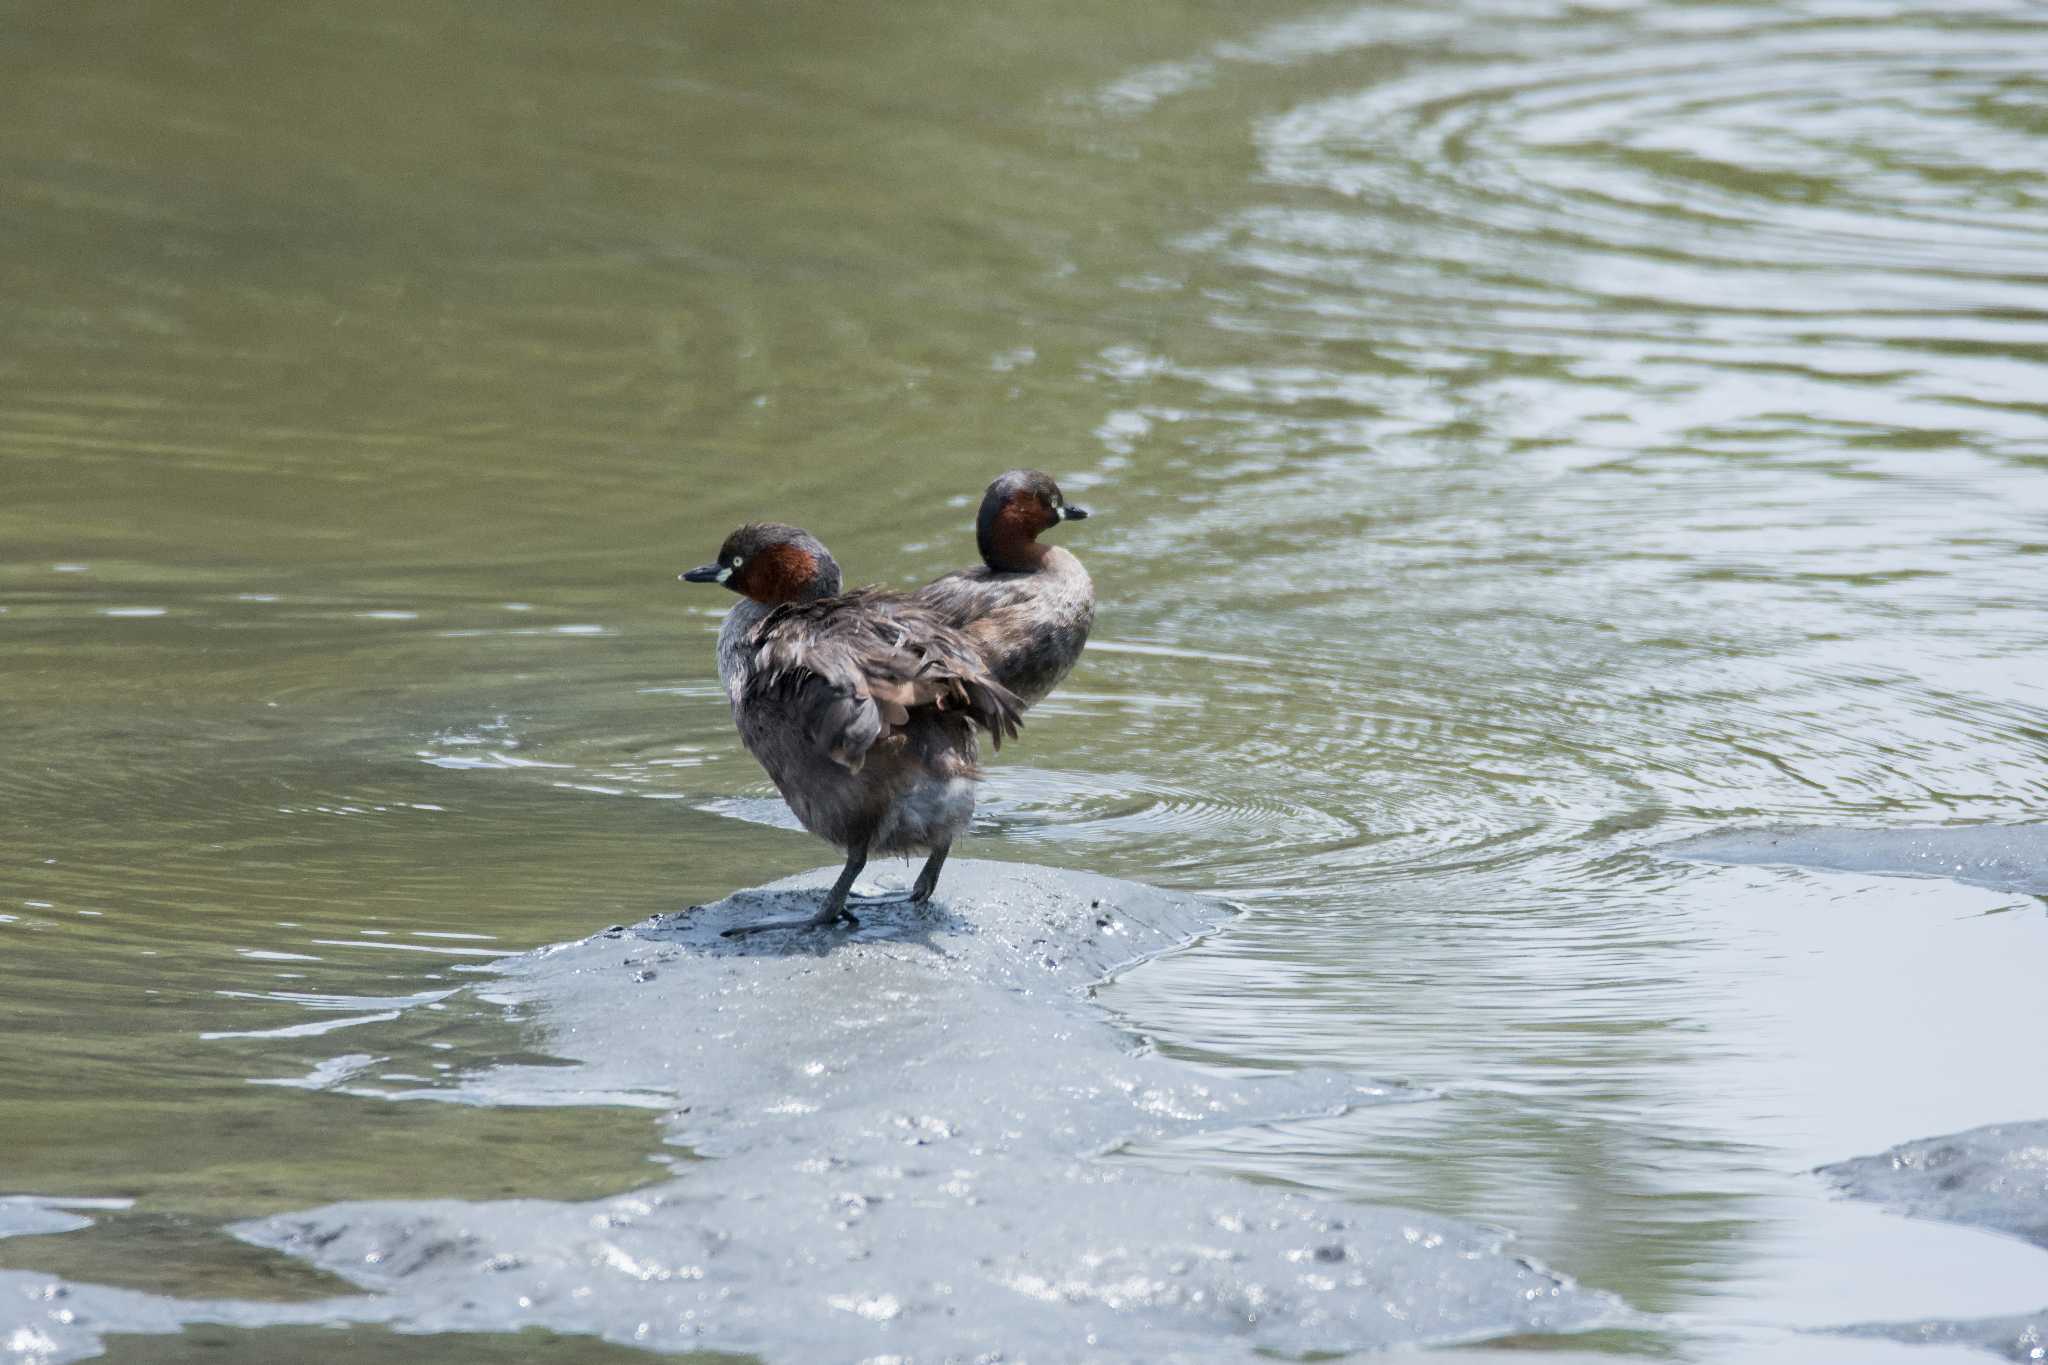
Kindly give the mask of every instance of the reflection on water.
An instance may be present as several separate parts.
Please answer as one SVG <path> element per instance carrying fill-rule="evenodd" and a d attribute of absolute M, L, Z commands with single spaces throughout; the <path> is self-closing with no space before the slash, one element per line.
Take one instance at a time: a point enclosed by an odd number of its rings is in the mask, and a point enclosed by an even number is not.
<path fill-rule="evenodd" d="M 1046 466 L 1104 515 L 1060 532 L 1098 581 L 1101 639 L 993 768 L 971 850 L 1226 892 L 1254 909 L 1238 929 L 1109 992 L 1159 1043 L 1222 1063 L 1337 1064 L 1434 1088 L 1443 1100 L 1143 1153 L 1504 1223 L 1550 1263 L 1684 1321 L 1609 1346 L 1733 1360 L 1790 1324 L 2036 1309 L 2011 1246 L 1846 1209 L 1799 1173 L 1812 1164 L 1994 1119 L 2037 1117 L 2001 1046 L 2048 1023 L 2025 971 L 2048 932 L 2036 902 L 1943 884 L 1673 865 L 1654 846 L 1731 821 L 1910 823 L 2037 817 L 2047 801 L 2048 473 L 2048 17 L 2024 3 L 1338 4 L 1243 14 L 1163 1 L 1117 12 L 798 7 L 776 26 L 724 3 L 476 17 L 439 6 L 27 10 L 1 23 L 0 272 L 0 631 L 10 759 L 0 780 L 0 998 L 5 1000 L 6 1190 L 138 1199 L 136 1219 L 233 1215 L 356 1195 L 595 1192 L 646 1179 L 646 1123 L 630 1112 L 375 1102 L 361 1092 L 468 1098 L 466 1076 L 537 1041 L 466 987 L 480 962 L 821 862 L 733 741 L 709 655 L 718 616 L 672 583 L 736 520 L 769 515 L 810 525 L 860 579 L 915 582 L 970 559 L 971 498 L 1001 467 Z M 224 1294 L 256 1272 L 203 1236 L 187 1254 Z M 117 1218 L 64 1271 L 120 1279 Z"/>

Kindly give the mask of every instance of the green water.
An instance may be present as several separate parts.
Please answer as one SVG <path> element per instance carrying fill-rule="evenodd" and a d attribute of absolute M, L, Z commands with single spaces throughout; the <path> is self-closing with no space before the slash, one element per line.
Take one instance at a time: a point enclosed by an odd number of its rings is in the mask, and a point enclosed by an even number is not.
<path fill-rule="evenodd" d="M 639 1109 L 501 1110 L 389 1099 L 544 1045 L 468 987 L 476 964 L 820 863 L 733 738 L 709 652 L 723 600 L 673 580 L 753 516 L 805 524 L 859 580 L 916 582 L 971 559 L 971 502 L 1000 469 L 1042 466 L 1099 515 L 1056 533 L 1090 565 L 1102 604 L 1090 653 L 994 769 L 969 851 L 1225 892 L 1253 910 L 1238 928 L 1107 993 L 1159 1045 L 1222 1063 L 1333 1064 L 1441 1090 L 1443 1099 L 1136 1154 L 1503 1224 L 1545 1262 L 1674 1321 L 1597 1347 L 1731 1360 L 1792 1325 L 2036 1309 L 2040 1270 L 2012 1244 L 1833 1203 L 1804 1169 L 1906 1139 L 2039 1111 L 2041 904 L 1950 884 L 1672 865 L 1651 850 L 1676 835 L 1737 822 L 1900 823 L 2039 818 L 2048 802 L 2048 13 L 1995 3 L 1202 5 L 367 4 L 14 5 L 0 24 L 0 1192 L 134 1199 L 88 1232 L 0 1241 L 0 1264 L 196 1297 L 320 1297 L 335 1286 L 217 1235 L 231 1218 L 350 1197 L 582 1197 L 642 1184 L 675 1159 Z M 493 1359 L 500 1345 L 363 1337 L 362 1359 Z"/>

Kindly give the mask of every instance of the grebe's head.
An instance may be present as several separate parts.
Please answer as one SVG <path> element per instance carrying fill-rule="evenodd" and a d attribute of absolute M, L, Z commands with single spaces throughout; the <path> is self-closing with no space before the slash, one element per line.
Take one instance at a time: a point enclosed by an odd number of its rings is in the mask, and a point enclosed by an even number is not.
<path fill-rule="evenodd" d="M 1037 470 L 1012 470 L 997 477 L 987 488 L 977 516 L 977 543 L 984 562 L 997 571 L 1028 571 L 1036 569 L 1048 551 L 1036 543 L 1037 535 L 1063 521 L 1085 519 L 1090 513 L 1084 508 L 1067 502 L 1053 478 Z"/>
<path fill-rule="evenodd" d="M 757 602 L 771 606 L 832 596 L 841 591 L 840 569 L 824 545 L 802 529 L 777 523 L 752 523 L 737 529 L 724 540 L 714 561 L 680 574 L 682 581 L 718 583 Z"/>

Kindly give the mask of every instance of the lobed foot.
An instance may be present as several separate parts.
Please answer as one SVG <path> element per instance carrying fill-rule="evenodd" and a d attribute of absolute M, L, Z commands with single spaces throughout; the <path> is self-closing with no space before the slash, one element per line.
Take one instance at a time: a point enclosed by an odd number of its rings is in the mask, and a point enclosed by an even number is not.
<path fill-rule="evenodd" d="M 735 938 L 763 932 L 783 930 L 806 930 L 823 928 L 842 923 L 849 929 L 859 928 L 858 918 L 840 908 L 832 913 L 823 912 L 810 918 L 766 921 L 733 927 L 722 931 L 721 937 Z"/>

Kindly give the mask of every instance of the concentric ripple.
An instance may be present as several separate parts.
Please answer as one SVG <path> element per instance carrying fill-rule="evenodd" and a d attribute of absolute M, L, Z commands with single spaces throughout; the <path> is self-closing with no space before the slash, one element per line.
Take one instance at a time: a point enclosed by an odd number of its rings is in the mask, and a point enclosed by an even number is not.
<path fill-rule="evenodd" d="M 1993 5 L 1808 5 L 1505 7 L 1494 23 L 1378 6 L 1323 26 L 1293 24 L 1214 54 L 1202 84 L 1281 71 L 1295 87 L 1333 86 L 1261 119 L 1253 130 L 1261 183 L 1276 193 L 1185 236 L 1185 250 L 1262 281 L 1257 289 L 1214 288 L 1226 326 L 1368 344 L 1377 358 L 1439 377 L 1507 353 L 1613 391 L 1614 407 L 1569 398 L 1532 432 L 1513 410 L 1485 413 L 1508 436 L 1642 446 L 1641 432 L 1599 431 L 1588 422 L 1650 422 L 1652 435 L 1681 441 L 1702 425 L 1837 416 L 1853 430 L 1912 445 L 1980 444 L 2007 453 L 2039 436 L 2038 362 L 2048 335 L 2048 201 L 2038 174 L 2048 111 L 2048 20 L 2036 7 Z M 1397 377 L 1355 392 L 1412 412 L 1441 390 Z M 1706 395 L 1660 425 L 1656 411 L 1687 393 Z M 1358 52 L 1370 51 L 1378 79 L 1357 82 Z M 1807 393 L 1812 379 L 1832 381 L 1825 403 Z M 1156 413 L 1114 418 L 1148 428 Z"/>
<path fill-rule="evenodd" d="M 725 596 L 674 581 L 744 519 L 795 520 L 825 537 L 851 582 L 919 583 L 971 559 L 974 497 L 997 468 L 1047 467 L 1100 515 L 1055 534 L 1095 575 L 1100 613 L 1081 665 L 988 767 L 966 855 L 1031 860 L 1238 897 L 1253 911 L 1221 935 L 1102 990 L 1150 1043 L 1233 1067 L 1339 1066 L 1427 1086 L 1437 1101 L 1237 1132 L 1159 1157 L 1514 1228 L 1525 1250 L 1645 1309 L 1715 1320 L 1734 1343 L 1694 1352 L 1665 1326 L 1596 1347 L 1708 1362 L 1820 1349 L 1781 1328 L 1853 1321 L 1826 1286 L 1991 1281 L 1968 1249 L 1924 1259 L 1908 1219 L 1818 1236 L 1807 1167 L 2012 1114 L 2014 1040 L 2042 1034 L 2038 907 L 1962 887 L 1672 863 L 1659 850 L 1699 827 L 2037 821 L 2048 806 L 2048 10 L 2036 0 L 1286 0 L 1268 5 L 812 7 L 770 26 L 736 6 L 554 7 L 516 22 L 372 0 L 249 24 L 243 7 L 198 1 L 121 12 L 47 5 L 9 32 L 23 118 L 0 147 L 2 344 L 0 635 L 7 727 L 0 818 L 15 856 L 0 895 L 6 1149 L 20 1190 L 139 1196 L 155 1218 L 394 1195 L 466 1198 L 643 1180 L 651 1129 L 506 1105 L 476 1078 L 547 1043 L 513 995 L 474 987 L 497 955 L 632 922 L 827 860 L 738 741 L 712 656 Z M 246 1273 L 187 1233 L 167 1257 L 128 1220 L 75 1262 L 94 1284 L 146 1254 L 213 1299 Z"/>
<path fill-rule="evenodd" d="M 1102 349 L 1096 373 L 1118 404 L 1096 428 L 1109 464 L 1196 473 L 1197 492 L 1125 536 L 1131 559 L 1167 567 L 1139 608 L 1147 634 L 1280 661 L 1271 668 L 1143 669 L 1143 686 L 1203 696 L 1203 715 L 1132 725 L 1127 735 L 1259 825 L 1320 868 L 1281 876 L 1424 877 L 1514 864 L 1661 820 L 1926 812 L 1944 818 L 2017 813 L 2039 797 L 2043 695 L 2004 662 L 2040 617 L 2013 585 L 2033 572 L 2043 537 L 2044 364 L 2048 364 L 2048 202 L 2039 174 L 2048 102 L 2048 13 L 2018 4 L 1832 4 L 1374 6 L 1282 24 L 1105 87 L 1099 106 L 1166 138 L 1225 91 L 1266 107 L 1249 128 L 1256 167 L 1245 201 L 1175 240 L 1203 299 L 1202 325 Z M 1352 840 L 1297 839 L 1299 805 L 1356 830 Z M 1221 860 L 1264 884 L 1254 852 Z"/>
<path fill-rule="evenodd" d="M 1861 266 L 1978 278 L 2036 269 L 2048 213 L 2037 184 L 2042 24 L 1822 24 L 1796 15 L 1702 39 L 1624 31 L 1601 47 L 1434 68 L 1360 92 L 1310 104 L 1271 120 L 1260 133 L 1266 171 L 1276 179 L 1400 208 L 1403 216 L 1487 233 L 1487 255 L 1513 249 L 1503 235 L 1595 252 L 1582 281 L 1600 293 L 1616 292 L 1612 252 L 1656 260 L 1688 259 L 1767 271 Z M 1684 301 L 1723 307 L 1726 289 Z"/>

